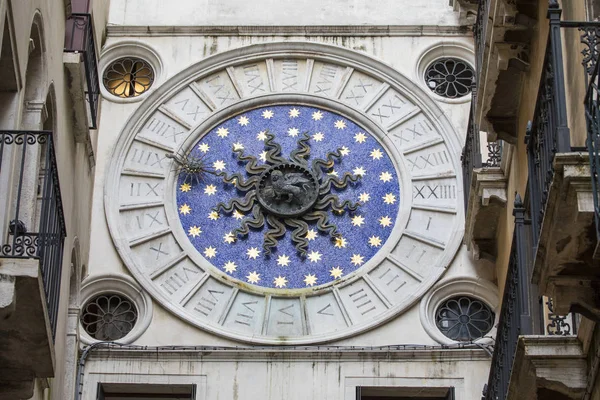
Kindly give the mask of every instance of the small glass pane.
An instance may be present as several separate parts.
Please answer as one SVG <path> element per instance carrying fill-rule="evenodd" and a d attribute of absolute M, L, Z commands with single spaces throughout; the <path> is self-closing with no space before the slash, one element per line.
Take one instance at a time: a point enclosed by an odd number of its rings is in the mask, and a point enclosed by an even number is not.
<path fill-rule="evenodd" d="M 126 98 L 135 97 L 140 95 L 147 91 L 151 86 L 154 80 L 154 72 L 148 63 L 142 59 L 134 58 L 122 58 L 113 62 L 105 69 L 103 77 L 103 82 L 106 89 L 112 94 L 119 97 Z"/>
<path fill-rule="evenodd" d="M 465 62 L 458 59 L 450 58 L 443 58 L 432 63 L 425 71 L 425 80 L 429 88 L 438 95 L 448 98 L 459 98 L 471 93 L 471 87 L 474 76 L 474 72 L 470 65 Z"/>
<path fill-rule="evenodd" d="M 444 335 L 453 340 L 460 341 L 472 341 L 480 338 L 484 336 L 492 329 L 495 317 L 489 306 L 479 300 L 468 297 L 463 296 L 451 298 L 440 305 L 436 313 L 436 323 L 438 328 Z"/>
<path fill-rule="evenodd" d="M 117 340 L 127 335 L 133 328 L 137 320 L 138 313 L 136 308 L 132 301 L 125 297 L 117 294 L 103 294 L 93 298 L 87 302 L 82 311 L 81 319 L 81 323 L 86 332 L 95 339 L 103 341 L 108 341 Z"/>

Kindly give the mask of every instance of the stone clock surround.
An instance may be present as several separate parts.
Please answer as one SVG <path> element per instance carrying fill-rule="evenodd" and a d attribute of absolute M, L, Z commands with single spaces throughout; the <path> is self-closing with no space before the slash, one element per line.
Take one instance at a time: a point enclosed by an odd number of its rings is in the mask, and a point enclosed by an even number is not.
<path fill-rule="evenodd" d="M 119 169 L 109 166 L 105 196 L 106 213 L 115 245 L 130 270 L 151 295 L 171 311 L 189 322 L 213 332 L 244 341 L 272 344 L 310 343 L 327 341 L 356 334 L 385 322 L 416 302 L 422 295 L 439 277 L 452 260 L 462 238 L 462 208 L 460 192 L 461 187 L 458 160 L 459 146 L 450 124 L 434 102 L 417 86 L 389 67 L 361 54 L 331 46 L 305 43 L 272 43 L 251 46 L 219 54 L 203 61 L 180 73 L 168 82 L 177 82 L 172 85 L 168 83 L 157 89 L 134 114 L 127 124 L 115 148 L 114 160 L 118 160 L 120 168 L 136 133 L 161 103 L 199 78 L 208 76 L 228 66 L 284 56 L 290 58 L 311 59 L 345 65 L 350 74 L 355 70 L 368 74 L 401 94 L 422 111 L 406 117 L 406 121 L 424 114 L 440 134 L 451 158 L 457 194 L 452 214 L 452 226 L 445 252 L 438 262 L 439 271 L 418 286 L 412 293 L 396 303 L 390 303 L 388 299 L 379 297 L 376 291 L 370 292 L 381 304 L 385 311 L 373 317 L 353 323 L 347 311 L 339 323 L 349 325 L 344 329 L 319 332 L 305 321 L 306 305 L 312 296 L 297 297 L 296 293 L 269 292 L 261 290 L 268 298 L 267 307 L 284 309 L 288 297 L 296 298 L 299 306 L 304 309 L 301 318 L 302 331 L 291 335 L 269 334 L 264 328 L 256 335 L 224 329 L 221 325 L 223 315 L 216 320 L 198 320 L 174 303 L 156 286 L 151 284 L 152 280 L 139 274 L 132 266 L 137 262 L 129 249 L 132 245 L 118 226 L 118 211 L 115 205 L 114 191 L 119 179 Z M 408 209 L 412 203 L 413 191 L 406 163 L 384 128 L 358 110 L 338 101 L 305 93 L 279 94 L 274 92 L 266 97 L 257 96 L 236 102 L 228 107 L 214 110 L 213 114 L 190 133 L 184 143 L 178 143 L 177 147 L 185 149 L 187 144 L 197 141 L 199 134 L 234 112 L 266 104 L 265 101 L 280 103 L 296 102 L 330 109 L 358 122 L 381 140 L 389 152 L 395 152 L 394 158 L 403 188 L 400 215 L 395 224 L 401 228 L 396 228 L 387 244 L 368 264 L 360 269 L 363 274 L 377 267 L 398 242 L 409 217 Z M 362 280 L 360 275 L 352 275 L 338 285 L 342 287 L 358 282 L 362 285 L 361 290 L 371 290 L 374 283 Z M 186 235 L 172 221 L 171 225 L 175 236 Z M 167 220 L 173 221 L 174 208 L 166 206 Z M 192 259 L 197 256 L 196 250 L 186 249 L 187 256 Z M 173 174 L 169 174 L 167 188 L 172 187 Z M 231 313 L 232 304 L 227 304 L 228 309 L 220 314 Z M 185 249 L 187 241 L 180 238 L 179 243 Z M 333 290 L 333 297 L 340 298 L 339 291 Z M 166 196 L 165 203 L 174 201 Z M 140 238 L 141 243 L 152 238 Z M 236 296 L 237 291 L 230 298 L 230 303 Z M 204 280 L 216 278 L 207 276 Z M 386 94 L 382 93 L 375 101 Z M 215 282 L 224 283 L 217 278 Z"/>

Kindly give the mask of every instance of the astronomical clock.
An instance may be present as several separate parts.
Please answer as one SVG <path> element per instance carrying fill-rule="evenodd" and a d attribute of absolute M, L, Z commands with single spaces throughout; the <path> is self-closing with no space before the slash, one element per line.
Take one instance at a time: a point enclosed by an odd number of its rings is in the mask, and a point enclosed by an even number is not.
<path fill-rule="evenodd" d="M 105 188 L 106 214 L 113 240 L 126 267 L 154 299 L 177 316 L 202 329 L 240 341 L 269 344 L 296 344 L 326 342 L 356 334 L 391 320 L 414 304 L 442 275 L 451 262 L 462 238 L 463 221 L 457 144 L 451 128 L 433 102 L 421 88 L 386 65 L 352 51 L 317 44 L 283 43 L 251 46 L 211 57 L 181 72 L 152 93 L 127 122 L 115 147 Z"/>

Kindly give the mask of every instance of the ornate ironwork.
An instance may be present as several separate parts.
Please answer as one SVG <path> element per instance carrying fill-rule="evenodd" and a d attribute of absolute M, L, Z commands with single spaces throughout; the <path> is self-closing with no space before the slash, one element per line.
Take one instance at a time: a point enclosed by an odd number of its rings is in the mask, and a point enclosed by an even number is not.
<path fill-rule="evenodd" d="M 476 60 L 476 81 L 480 83 L 484 55 L 485 51 L 485 45 L 487 30 L 487 26 L 489 18 L 489 13 L 491 1 L 489 0 L 480 0 L 478 6 L 478 11 L 473 33 L 475 42 Z"/>
<path fill-rule="evenodd" d="M 487 142 L 488 157 L 486 162 L 483 166 L 490 167 L 499 167 L 501 162 L 502 157 L 503 143 L 501 140 L 498 140 L 493 142 Z"/>
<path fill-rule="evenodd" d="M 429 65 L 425 72 L 425 80 L 429 88 L 438 95 L 448 98 L 456 98 L 465 96 L 471 92 L 471 84 L 474 78 L 474 72 L 470 65 L 461 60 L 453 58 L 443 58 L 435 61 Z"/>
<path fill-rule="evenodd" d="M 90 114 L 91 129 L 97 129 L 97 119 L 100 89 L 99 84 L 99 77 L 96 52 L 96 48 L 92 18 L 91 14 L 85 13 L 73 13 L 67 18 L 66 29 L 65 51 L 79 53 L 83 54 L 83 60 L 86 74 L 87 96 Z"/>
<path fill-rule="evenodd" d="M 496 335 L 496 340 L 488 382 L 484 390 L 483 400 L 503 400 L 507 398 L 510 379 L 519 336 L 532 334 L 533 327 L 529 297 L 529 272 L 526 253 L 531 250 L 526 241 L 525 230 L 525 211 L 520 196 L 516 196 L 513 214 L 515 218 L 515 226 L 510 257 L 499 320 Z"/>
<path fill-rule="evenodd" d="M 6 217 L 10 219 L 7 231 L 0 236 L 0 258 L 32 258 L 39 259 L 52 332 L 55 336 L 58 311 L 64 238 L 66 234 L 56 159 L 51 131 L 0 131 L 0 177 L 3 182 L 13 182 L 12 191 L 0 197 L 0 203 L 6 202 L 1 209 L 9 210 Z M 14 170 L 9 169 L 10 165 L 16 166 Z"/>
<path fill-rule="evenodd" d="M 545 324 L 545 331 L 546 335 L 566 336 L 576 334 L 576 329 L 575 318 L 574 314 L 563 315 L 559 315 L 554 313 L 554 308 L 552 298 L 546 298 L 547 314 L 545 315 L 546 319 Z"/>
<path fill-rule="evenodd" d="M 494 314 L 491 310 L 488 305 L 479 300 L 465 296 L 450 298 L 440 305 L 436 313 L 436 325 L 444 335 L 453 340 L 460 341 L 472 341 L 480 338 L 484 336 L 492 329 L 494 321 Z"/>
<path fill-rule="evenodd" d="M 293 229 L 291 237 L 300 256 L 306 256 L 308 245 L 306 235 L 309 227 L 307 222 L 316 221 L 319 230 L 328 234 L 333 240 L 339 237 L 336 226 L 331 223 L 326 210 L 330 208 L 337 213 L 342 213 L 347 210 L 355 211 L 360 205 L 346 200 L 341 202 L 337 196 L 331 193 L 331 188 L 342 189 L 352 182 L 357 182 L 360 177 L 347 172 L 340 178 L 327 174 L 322 170 L 331 168 L 336 160 L 341 158 L 341 149 L 327 153 L 326 159 L 314 159 L 310 166 L 306 158 L 310 154 L 309 135 L 305 133 L 297 142 L 297 147 L 286 160 L 281 154 L 281 146 L 274 141 L 274 135 L 268 133 L 264 144 L 268 150 L 266 154 L 266 164 L 260 165 L 254 156 L 244 154 L 242 149 L 233 149 L 238 161 L 246 163 L 246 171 L 250 177 L 246 179 L 239 173 L 228 175 L 224 172 L 219 173 L 225 183 L 234 184 L 237 189 L 246 193 L 244 198 L 233 199 L 227 204 L 221 202 L 215 206 L 214 211 L 218 212 L 233 213 L 236 209 L 240 212 L 252 212 L 252 216 L 243 220 L 240 227 L 233 231 L 234 235 L 248 235 L 250 228 L 261 229 L 267 223 L 270 228 L 264 234 L 263 250 L 268 256 L 289 227 Z"/>
<path fill-rule="evenodd" d="M 123 296 L 115 294 L 103 294 L 93 298 L 84 306 L 80 320 L 83 327 L 88 334 L 96 340 L 107 341 L 111 341 L 120 339 L 125 336 L 134 328 L 138 315 L 137 309 L 131 300 Z"/>
<path fill-rule="evenodd" d="M 184 183 L 188 182 L 192 184 L 201 182 L 206 174 L 215 174 L 215 170 L 208 166 L 206 162 L 206 156 L 204 154 L 199 157 L 194 156 L 190 153 L 186 154 L 180 152 L 176 153 L 169 153 L 165 156 L 174 160 L 175 166 L 175 172 L 179 175 L 184 175 Z"/>
<path fill-rule="evenodd" d="M 600 240 L 600 144 L 600 76 L 599 71 L 600 67 L 600 63 L 596 63 L 596 65 L 589 82 L 586 95 L 585 104 L 585 109 L 587 129 L 587 143 L 592 181 L 592 193 L 594 202 L 596 235 Z"/>
<path fill-rule="evenodd" d="M 570 134 L 567 122 L 565 87 L 560 24 L 560 9 L 550 7 L 549 12 L 550 30 L 539 90 L 533 120 L 528 126 L 526 140 L 527 145 L 529 178 L 528 182 L 533 233 L 533 246 L 537 249 L 538 241 L 551 183 L 554 175 L 553 165 L 554 157 L 557 152 L 570 152 Z"/>
<path fill-rule="evenodd" d="M 106 89 L 112 94 L 116 96 L 126 98 L 139 96 L 148 90 L 154 82 L 154 72 L 151 66 L 145 60 L 138 58 L 125 57 L 112 62 L 104 71 L 103 78 L 103 82 Z"/>

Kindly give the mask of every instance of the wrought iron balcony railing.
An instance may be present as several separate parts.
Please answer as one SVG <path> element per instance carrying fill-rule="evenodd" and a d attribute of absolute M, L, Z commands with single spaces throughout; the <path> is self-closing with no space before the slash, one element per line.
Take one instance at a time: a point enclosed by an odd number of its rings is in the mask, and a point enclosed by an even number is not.
<path fill-rule="evenodd" d="M 591 71 L 588 84 L 585 101 L 585 109 L 587 128 L 587 145 L 589 154 L 590 166 L 590 170 L 592 178 L 592 192 L 594 204 L 594 215 L 597 240 L 600 240 L 600 75 L 598 59 L 590 52 L 588 65 L 584 62 L 588 72 Z M 595 43 L 595 34 L 594 36 L 594 45 Z M 596 49 L 594 47 L 589 49 Z"/>
<path fill-rule="evenodd" d="M 83 60 L 86 74 L 87 96 L 89 106 L 91 129 L 96 129 L 100 90 L 99 85 L 99 77 L 92 19 L 91 14 L 85 13 L 72 13 L 67 19 L 66 24 L 65 51 L 79 53 L 83 54 Z"/>
<path fill-rule="evenodd" d="M 507 398 L 511 373 L 519 335 L 533 334 L 533 323 L 531 310 L 528 262 L 527 252 L 531 251 L 527 244 L 525 209 L 521 199 L 518 194 L 515 200 L 513 214 L 515 218 L 515 226 L 511 251 L 498 326 L 496 335 L 496 339 L 488 383 L 484 389 L 483 400 L 503 400 Z"/>
<path fill-rule="evenodd" d="M 59 300 L 64 239 L 66 233 L 52 132 L 48 131 L 0 131 L 0 188 L 3 194 L 0 198 L 0 236 L 0 258 L 31 258 L 39 260 L 51 328 L 54 337 L 56 330 L 57 315 Z"/>
<path fill-rule="evenodd" d="M 482 68 L 483 64 L 487 31 L 487 26 L 489 19 L 490 6 L 491 2 L 490 0 L 480 0 L 478 6 L 478 11 L 473 33 L 474 35 L 476 54 L 476 74 L 477 82 L 480 82 Z"/>

